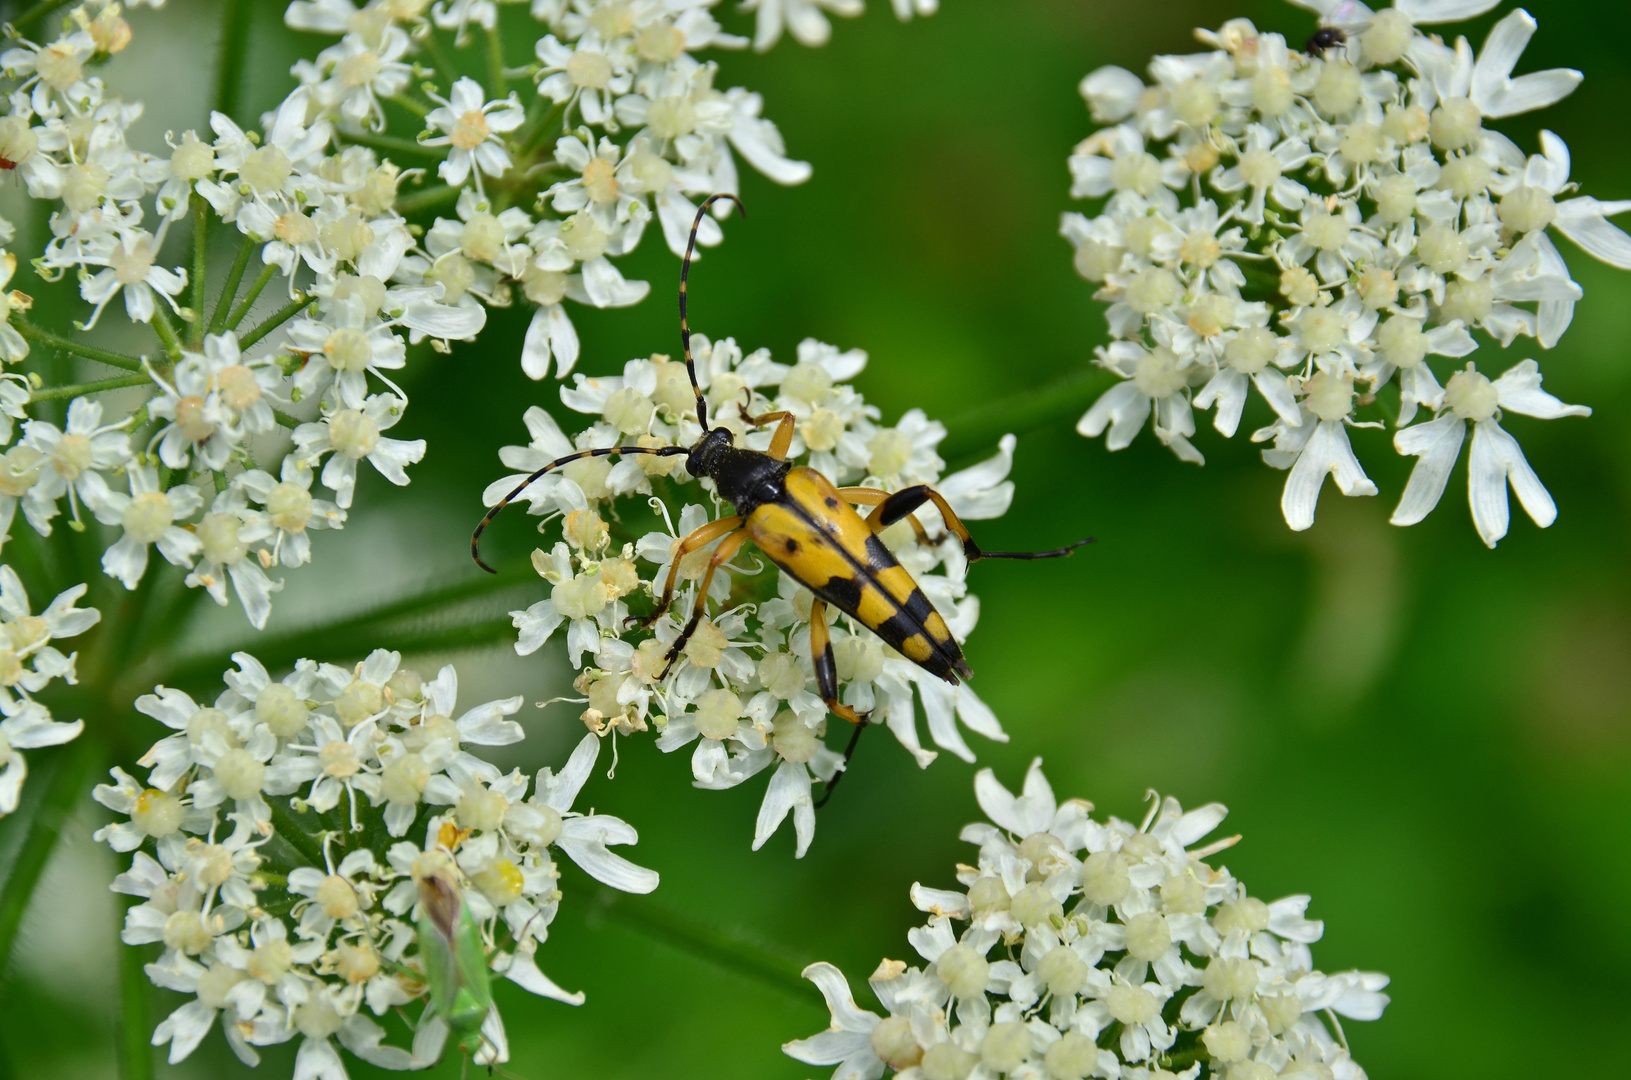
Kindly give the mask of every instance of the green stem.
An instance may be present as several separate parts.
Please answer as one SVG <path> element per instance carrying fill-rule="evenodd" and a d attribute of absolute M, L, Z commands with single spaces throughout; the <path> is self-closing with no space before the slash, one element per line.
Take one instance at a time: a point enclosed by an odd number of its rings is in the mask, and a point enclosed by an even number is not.
<path fill-rule="evenodd" d="M 438 148 L 426 147 L 413 140 L 361 132 L 347 132 L 338 132 L 338 137 L 345 142 L 370 147 L 388 154 L 401 154 L 421 157 L 440 158 L 441 154 Z"/>
<path fill-rule="evenodd" d="M 298 293 L 290 303 L 246 333 L 240 336 L 240 349 L 248 349 L 300 312 L 313 301 L 302 293 Z"/>
<path fill-rule="evenodd" d="M 421 39 L 421 43 L 437 72 L 444 82 L 449 93 L 458 76 L 456 68 L 452 65 L 446 52 L 434 31 L 428 33 Z"/>
<path fill-rule="evenodd" d="M 246 235 L 243 239 L 218 299 L 208 326 L 208 332 L 218 334 L 225 326 L 226 319 L 246 271 L 249 260 L 258 242 Z"/>
<path fill-rule="evenodd" d="M 205 315 L 204 308 L 207 273 L 207 246 L 209 207 L 206 201 L 195 192 L 191 196 L 194 233 L 193 241 L 192 304 L 193 317 L 188 336 L 193 350 L 201 349 L 205 330 Z"/>
<path fill-rule="evenodd" d="M 10 320 L 14 328 L 25 338 L 79 357 L 96 361 L 113 367 L 135 372 L 143 370 L 143 363 L 141 359 L 105 350 L 60 337 L 17 317 Z"/>
<path fill-rule="evenodd" d="M 389 96 L 385 100 L 422 119 L 428 115 L 432 108 L 402 94 Z"/>
<path fill-rule="evenodd" d="M 25 838 L 0 892 L 0 971 L 4 970 L 29 903 L 68 820 L 84 795 L 92 773 L 99 759 L 100 746 L 87 735 L 57 754 L 56 768 L 50 776 Z"/>
<path fill-rule="evenodd" d="M 307 627 L 293 634 L 256 637 L 253 647 L 256 656 L 272 669 L 305 656 L 321 654 L 351 655 L 359 641 L 387 637 L 392 648 L 418 652 L 502 641 L 516 632 L 509 616 L 453 624 L 433 619 L 436 614 L 466 603 L 527 585 L 538 580 L 529 566 L 499 575 L 473 575 L 457 584 L 409 596 L 333 622 Z M 160 673 L 163 679 L 179 683 L 215 678 L 230 662 L 230 654 L 242 646 L 233 646 L 181 659 L 174 669 Z"/>
<path fill-rule="evenodd" d="M 244 298 L 231 312 L 224 325 L 224 329 L 235 329 L 248 314 L 261 293 L 278 270 L 277 266 L 268 264 L 264 266 Z"/>
<path fill-rule="evenodd" d="M 292 430 L 300 426 L 306 422 L 274 408 L 272 412 L 277 423 Z"/>
<path fill-rule="evenodd" d="M 74 398 L 115 389 L 150 384 L 153 379 L 143 372 L 109 379 L 64 386 L 47 388 L 34 392 L 30 398 L 30 402 L 68 398 Z"/>
<path fill-rule="evenodd" d="M 215 110 L 234 118 L 238 110 L 244 68 L 243 59 L 247 46 L 252 13 L 249 7 L 240 0 L 217 0 L 221 14 L 221 33 L 218 50 L 213 98 Z"/>
<path fill-rule="evenodd" d="M 396 210 L 404 216 L 455 201 L 462 189 L 443 185 L 423 190 L 412 195 L 398 198 L 395 205 Z"/>
<path fill-rule="evenodd" d="M 565 103 L 556 103 L 542 94 L 537 94 L 528 109 L 528 114 L 519 140 L 521 157 L 527 157 L 534 150 L 550 129 L 552 120 L 556 117 L 558 111 L 564 112 Z"/>
<path fill-rule="evenodd" d="M 781 956 L 744 936 L 684 913 L 666 907 L 648 898 L 638 897 L 602 887 L 597 892 L 594 911 L 637 933 L 723 968 L 758 980 L 803 1001 L 811 999 L 813 988 L 799 973 L 803 966 L 789 957 Z"/>
<path fill-rule="evenodd" d="M 151 1080 L 154 1074 L 153 1051 L 150 1043 L 149 984 L 144 968 L 144 947 L 125 946 L 121 944 L 118 948 L 120 1005 L 117 1042 L 118 1073 L 121 1080 Z M 129 905 L 119 905 L 121 925 L 126 908 L 141 902 L 133 898 Z"/>
<path fill-rule="evenodd" d="M 1082 411 L 1102 389 L 1103 378 L 1096 369 L 1083 368 L 1038 389 L 1004 398 L 958 414 L 947 421 L 947 429 L 953 433 L 938 450 L 948 462 L 984 451 L 1006 433 L 1020 434 L 1072 416 Z"/>
<path fill-rule="evenodd" d="M 13 21 L 12 25 L 19 31 L 25 30 L 32 24 L 42 19 L 56 9 L 67 5 L 72 0 L 41 0 Z"/>
<path fill-rule="evenodd" d="M 504 71 L 501 26 L 496 18 L 494 30 L 484 31 L 487 44 L 487 59 L 489 70 L 489 76 L 493 84 L 493 98 L 503 98 L 508 94 Z"/>
<path fill-rule="evenodd" d="M 172 364 L 181 361 L 183 347 L 175 327 L 171 324 L 169 316 L 162 306 L 156 305 L 151 325 L 164 346 L 166 354 Z"/>
<path fill-rule="evenodd" d="M 276 833 L 282 838 L 314 867 L 325 867 L 326 863 L 319 843 L 308 833 L 307 829 L 297 822 L 284 807 L 281 800 L 269 800 L 272 820 Z"/>

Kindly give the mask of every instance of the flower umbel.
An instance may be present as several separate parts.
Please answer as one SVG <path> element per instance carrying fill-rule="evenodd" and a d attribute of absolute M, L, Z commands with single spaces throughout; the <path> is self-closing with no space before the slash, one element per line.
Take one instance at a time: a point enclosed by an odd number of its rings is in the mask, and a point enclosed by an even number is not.
<path fill-rule="evenodd" d="M 1327 475 L 1346 496 L 1377 494 L 1349 442 L 1350 428 L 1394 426 L 1396 449 L 1422 459 L 1392 521 L 1412 525 L 1435 506 L 1454 456 L 1450 416 L 1478 422 L 1471 499 L 1477 532 L 1491 548 L 1507 531 L 1507 478 L 1538 526 L 1550 526 L 1557 511 L 1512 438 L 1495 424 L 1496 397 L 1476 392 L 1478 417 L 1449 401 L 1438 358 L 1459 361 L 1494 342 L 1506 348 L 1523 336 L 1550 350 L 1566 330 L 1582 292 L 1550 237 L 1553 231 L 1616 268 L 1631 268 L 1631 239 L 1606 219 L 1631 207 L 1573 195 L 1568 149 L 1554 133 L 1540 132 L 1541 153 L 1530 157 L 1484 122 L 1543 108 L 1570 94 L 1582 76 L 1563 69 L 1511 76 L 1537 24 L 1521 9 L 1499 21 L 1479 54 L 1461 37 L 1452 47 L 1416 26 L 1470 17 L 1495 7 L 1495 0 L 1452 3 L 1420 0 L 1375 12 L 1347 0 L 1295 0 L 1331 20 L 1333 46 L 1303 53 L 1243 19 L 1197 35 L 1212 51 L 1152 60 L 1148 82 L 1123 68 L 1105 67 L 1084 78 L 1080 89 L 1101 129 L 1079 145 L 1070 160 L 1074 197 L 1104 200 L 1098 216 L 1066 213 L 1061 231 L 1076 249 L 1076 267 L 1107 304 L 1112 341 L 1097 362 L 1121 378 L 1083 417 L 1077 430 L 1120 450 L 1151 420 L 1155 436 L 1183 460 L 1201 464 L 1193 409 L 1211 409 L 1217 431 L 1232 438 L 1254 389 L 1273 421 L 1252 434 L 1269 466 L 1289 470 L 1281 508 L 1292 529 L 1309 529 Z M 1585 410 L 1513 405 L 1498 403 L 1533 416 L 1585 415 Z M 1526 359 L 1512 370 L 1538 388 L 1536 362 Z M 1476 390 L 1491 383 L 1475 372 L 1456 385 Z M 1410 426 L 1423 407 L 1438 418 Z"/>
<path fill-rule="evenodd" d="M 829 1030 L 785 1045 L 787 1054 L 812 1065 L 839 1065 L 834 1077 L 874 1080 L 888 1072 L 914 1077 L 997 1075 L 1067 1078 L 1335 1076 L 1363 1080 L 1337 1017 L 1373 1021 L 1385 1008 L 1387 976 L 1356 971 L 1328 975 L 1313 969 L 1309 946 L 1323 935 L 1323 923 L 1306 918 L 1307 895 L 1264 903 L 1226 870 L 1206 861 L 1239 840 L 1238 835 L 1203 844 L 1227 813 L 1218 803 L 1185 812 L 1175 799 L 1155 796 L 1141 824 L 1091 817 L 1092 803 L 1057 800 L 1037 761 L 1031 765 L 1020 794 L 1009 793 L 987 769 L 976 776 L 976 798 L 991 820 L 965 826 L 961 838 L 980 847 L 976 865 L 959 865 L 956 890 L 913 885 L 910 899 L 930 920 L 907 935 L 924 966 L 884 959 L 868 981 L 888 1014 L 882 1017 L 857 1006 L 839 969 L 821 962 L 804 970 L 826 998 L 834 1020 Z"/>
<path fill-rule="evenodd" d="M 387 1042 L 389 1013 L 425 998 L 432 979 L 416 925 L 423 881 L 434 876 L 456 892 L 479 928 L 487 968 L 533 993 L 575 1005 L 584 1000 L 545 977 L 534 960 L 562 899 L 556 855 L 563 855 L 608 887 L 644 894 L 658 886 L 658 875 L 611 852 L 607 846 L 636 843 L 636 830 L 616 817 L 572 810 L 599 752 L 599 739 L 586 734 L 561 772 L 504 773 L 476 751 L 521 741 L 518 697 L 458 711 L 456 673 L 450 665 L 426 682 L 391 652 L 375 651 L 353 669 L 303 660 L 278 681 L 245 652 L 225 675 L 226 689 L 208 706 L 163 686 L 138 701 L 138 708 L 177 732 L 156 743 L 140 763 L 150 771 L 145 785 L 117 767 L 94 797 L 122 818 L 95 835 L 135 860 L 112 888 L 143 900 L 126 914 L 126 944 L 163 943 L 165 952 L 145 970 L 156 985 L 194 996 L 159 1024 L 152 1041 L 168 1045 L 172 1064 L 190 1056 L 220 1015 L 226 1041 L 245 1064 L 258 1063 L 257 1047 L 300 1039 L 295 1076 L 344 1076 L 338 1047 L 383 1069 L 423 1069 L 440 1058 L 449 1027 L 428 1001 L 408 1031 Z M 481 1064 L 508 1059 L 497 1008 L 485 1018 Z"/>

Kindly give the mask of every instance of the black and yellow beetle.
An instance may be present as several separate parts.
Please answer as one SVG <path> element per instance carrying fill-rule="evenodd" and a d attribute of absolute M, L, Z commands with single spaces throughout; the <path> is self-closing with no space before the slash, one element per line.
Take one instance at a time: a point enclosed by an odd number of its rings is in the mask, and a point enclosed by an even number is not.
<path fill-rule="evenodd" d="M 688 622 L 665 656 L 664 677 L 703 619 L 713 573 L 751 539 L 771 561 L 814 593 L 810 616 L 810 650 L 819 693 L 830 712 L 861 727 L 868 719 L 838 700 L 838 679 L 825 616 L 827 604 L 848 614 L 918 666 L 954 685 L 972 673 L 945 621 L 879 537 L 879 533 L 931 501 L 961 543 L 966 559 L 1043 559 L 1065 556 L 1091 538 L 1052 551 L 1024 553 L 982 551 L 942 495 L 923 484 L 892 492 L 863 487 L 837 488 L 816 470 L 785 461 L 794 431 L 795 417 L 786 411 L 742 418 L 754 428 L 776 423 L 767 453 L 735 446 L 731 429 L 708 426 L 707 404 L 696 378 L 687 319 L 687 281 L 698 228 L 709 205 L 727 198 L 743 209 L 734 195 L 713 195 L 699 207 L 682 267 L 679 290 L 680 328 L 686 366 L 696 398 L 696 418 L 704 433 L 694 446 L 594 448 L 563 456 L 538 469 L 486 513 L 472 535 L 472 556 L 483 569 L 494 572 L 479 556 L 479 538 L 492 519 L 540 477 L 571 462 L 597 456 L 629 455 L 686 456 L 686 469 L 694 478 L 711 477 L 721 498 L 731 503 L 737 512 L 698 528 L 677 542 L 663 591 L 654 612 L 638 622 L 651 626 L 671 605 L 681 558 L 717 540 Z M 855 505 L 877 507 L 866 519 L 857 514 Z M 912 518 L 913 527 L 926 539 L 922 525 Z"/>

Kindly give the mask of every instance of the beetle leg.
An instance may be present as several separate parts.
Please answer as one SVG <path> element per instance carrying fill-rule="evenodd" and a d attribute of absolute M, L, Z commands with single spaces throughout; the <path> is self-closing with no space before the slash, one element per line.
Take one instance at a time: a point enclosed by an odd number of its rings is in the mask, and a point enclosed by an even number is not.
<path fill-rule="evenodd" d="M 778 422 L 778 426 L 772 437 L 767 453 L 777 461 L 785 461 L 794 431 L 795 417 L 791 412 L 781 411 L 754 416 L 743 414 L 744 421 L 755 427 L 761 427 L 773 422 Z"/>
<path fill-rule="evenodd" d="M 847 487 L 838 489 L 840 495 L 857 506 L 877 506 L 889 499 L 892 494 L 881 489 L 862 487 Z M 918 539 L 926 545 L 932 545 L 938 542 L 930 539 L 925 528 L 915 515 L 907 516 Z M 866 519 L 872 533 L 876 535 L 893 522 L 883 520 L 881 514 L 875 513 Z"/>
<path fill-rule="evenodd" d="M 810 645 L 813 665 L 819 693 L 830 712 L 852 723 L 855 727 L 838 771 L 827 781 L 821 799 L 813 805 L 817 810 L 827 802 L 856 750 L 860 731 L 869 723 L 870 714 L 863 715 L 838 700 L 838 684 L 835 664 L 826 617 L 826 603 L 819 598 L 812 601 L 810 620 Z"/>
<path fill-rule="evenodd" d="M 743 520 L 738 516 L 730 516 L 705 524 L 678 541 L 675 547 L 665 585 L 657 606 L 650 615 L 643 617 L 632 616 L 625 620 L 626 625 L 638 624 L 642 628 L 649 628 L 668 608 L 671 603 L 681 560 L 692 552 L 716 539 L 741 527 Z"/>
<path fill-rule="evenodd" d="M 701 581 L 691 616 L 681 633 L 665 655 L 665 663 L 658 677 L 659 681 L 667 676 L 706 612 L 707 598 L 712 579 L 718 567 L 732 558 L 743 543 L 750 538 L 746 530 L 731 532 L 718 546 L 710 558 L 708 567 Z M 720 521 L 735 521 L 740 529 L 740 517 Z"/>
<path fill-rule="evenodd" d="M 1076 548 L 1092 542 L 1091 537 L 1057 549 L 1041 552 L 989 552 L 981 550 L 966 527 L 941 494 L 927 485 L 915 485 L 888 495 L 869 518 L 874 533 L 912 513 L 928 501 L 932 501 L 940 513 L 947 528 L 960 539 L 966 559 L 972 562 L 985 558 L 1028 560 L 1055 558 L 1068 555 Z"/>
<path fill-rule="evenodd" d="M 830 712 L 854 724 L 866 723 L 865 719 L 851 707 L 838 701 L 839 690 L 834 657 L 826 617 L 826 603 L 817 597 L 812 603 L 810 619 L 810 646 L 813 666 L 820 695 Z"/>

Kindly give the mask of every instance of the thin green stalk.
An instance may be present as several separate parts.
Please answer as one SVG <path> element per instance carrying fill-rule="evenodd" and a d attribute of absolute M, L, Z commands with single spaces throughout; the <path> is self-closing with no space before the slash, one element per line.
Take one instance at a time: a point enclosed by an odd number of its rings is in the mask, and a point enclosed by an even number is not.
<path fill-rule="evenodd" d="M 407 111 L 420 118 L 427 117 L 432 108 L 402 94 L 389 96 L 385 100 Z"/>
<path fill-rule="evenodd" d="M 298 294 L 294 300 L 243 335 L 239 339 L 240 348 L 247 349 L 262 339 L 298 313 L 311 303 L 311 299 L 303 294 Z"/>
<path fill-rule="evenodd" d="M 278 269 L 275 265 L 265 265 L 257 276 L 243 300 L 234 308 L 225 322 L 223 329 L 235 329 L 248 314 L 262 292 Z"/>
<path fill-rule="evenodd" d="M 20 31 L 26 30 L 34 23 L 40 20 L 58 8 L 65 6 L 73 0 L 41 0 L 11 22 L 13 26 Z"/>
<path fill-rule="evenodd" d="M 12 326 L 25 338 L 79 357 L 96 361 L 113 367 L 135 372 L 143 370 L 143 364 L 141 359 L 87 345 L 61 337 L 14 316 L 11 321 Z"/>
<path fill-rule="evenodd" d="M 215 110 L 234 118 L 239 107 L 244 65 L 243 61 L 247 46 L 252 15 L 251 7 L 240 0 L 217 0 L 221 14 L 221 34 L 218 48 L 213 99 Z"/>
<path fill-rule="evenodd" d="M 452 64 L 436 34 L 432 31 L 424 35 L 420 42 L 431 60 L 433 65 L 449 91 L 458 78 L 457 70 Z"/>
<path fill-rule="evenodd" d="M 275 419 L 280 425 L 290 429 L 294 429 L 306 422 L 274 408 L 272 411 Z"/>
<path fill-rule="evenodd" d="M 404 216 L 446 204 L 455 201 L 463 189 L 443 185 L 423 190 L 409 196 L 398 198 L 395 205 L 398 212 Z"/>
<path fill-rule="evenodd" d="M 522 157 L 528 156 L 545 137 L 551 127 L 551 122 L 559 112 L 564 112 L 565 103 L 555 103 L 545 95 L 537 94 L 528 109 L 528 114 L 519 141 Z"/>
<path fill-rule="evenodd" d="M 121 1080 L 151 1080 L 154 1074 L 153 1051 L 150 1041 L 151 1031 L 149 1015 L 149 983 L 144 970 L 144 948 L 121 945 L 118 949 L 120 1005 L 117 1044 L 118 1069 Z M 121 924 L 127 907 L 141 902 L 133 898 L 130 904 L 119 905 Z"/>
<path fill-rule="evenodd" d="M 810 1001 L 814 989 L 799 973 L 802 967 L 796 960 L 778 955 L 746 937 L 685 913 L 668 908 L 648 898 L 632 896 L 601 886 L 597 891 L 594 911 L 633 931 L 723 968 L 758 980 L 802 1001 Z"/>
<path fill-rule="evenodd" d="M 257 241 L 246 235 L 243 239 L 217 301 L 208 326 L 208 333 L 219 333 L 225 326 L 226 319 L 246 271 L 249 260 L 257 246 Z"/>
<path fill-rule="evenodd" d="M 207 273 L 207 244 L 209 213 L 209 206 L 201 196 L 195 193 L 191 195 L 194 234 L 193 239 L 192 302 L 193 318 L 188 335 L 193 350 L 201 348 L 205 331 L 205 315 L 204 308 Z"/>
<path fill-rule="evenodd" d="M 163 345 L 171 363 L 177 363 L 181 361 L 183 347 L 175 327 L 171 324 L 169 316 L 162 306 L 156 306 L 151 326 Z"/>
<path fill-rule="evenodd" d="M 493 98 L 503 98 L 508 94 L 504 71 L 501 26 L 495 17 L 495 28 L 484 32 L 487 45 L 487 59 L 490 78 L 493 84 Z"/>
<path fill-rule="evenodd" d="M 951 434 L 938 451 L 948 462 L 966 456 L 984 452 L 1006 433 L 1020 434 L 1075 415 L 1085 409 L 1090 400 L 1102 389 L 1103 377 L 1098 370 L 1085 367 L 1042 387 L 982 405 L 948 419 L 946 423 Z"/>
<path fill-rule="evenodd" d="M 87 735 L 57 753 L 56 767 L 51 773 L 21 848 L 0 891 L 0 971 L 4 970 L 29 903 L 67 822 L 87 790 L 88 783 L 99 759 L 100 746 Z M 43 754 L 31 750 L 37 761 Z"/>
<path fill-rule="evenodd" d="M 54 399 L 75 398 L 105 391 L 152 383 L 152 378 L 143 372 L 109 379 L 44 389 L 31 393 L 30 401 L 35 402 Z"/>
<path fill-rule="evenodd" d="M 370 147 L 388 154 L 401 154 L 433 158 L 439 158 L 443 155 L 438 148 L 424 146 L 413 140 L 395 137 L 378 135 L 364 132 L 340 132 L 339 137 L 347 142 Z"/>
<path fill-rule="evenodd" d="M 288 634 L 257 636 L 252 645 L 256 656 L 271 666 L 312 654 L 343 653 L 383 632 L 391 638 L 393 648 L 400 648 L 404 640 L 428 641 L 441 636 L 457 638 L 459 642 L 498 640 L 514 632 L 513 623 L 506 617 L 454 626 L 440 623 L 416 627 L 409 635 L 394 631 L 391 624 L 411 619 L 424 621 L 454 607 L 538 581 L 532 567 L 524 563 L 515 569 L 497 575 L 473 574 L 459 583 L 408 596 L 330 622 L 309 625 Z M 230 654 L 244 646 L 236 644 L 211 652 L 182 658 L 176 669 L 162 673 L 165 679 L 178 682 L 213 677 L 230 664 Z"/>

